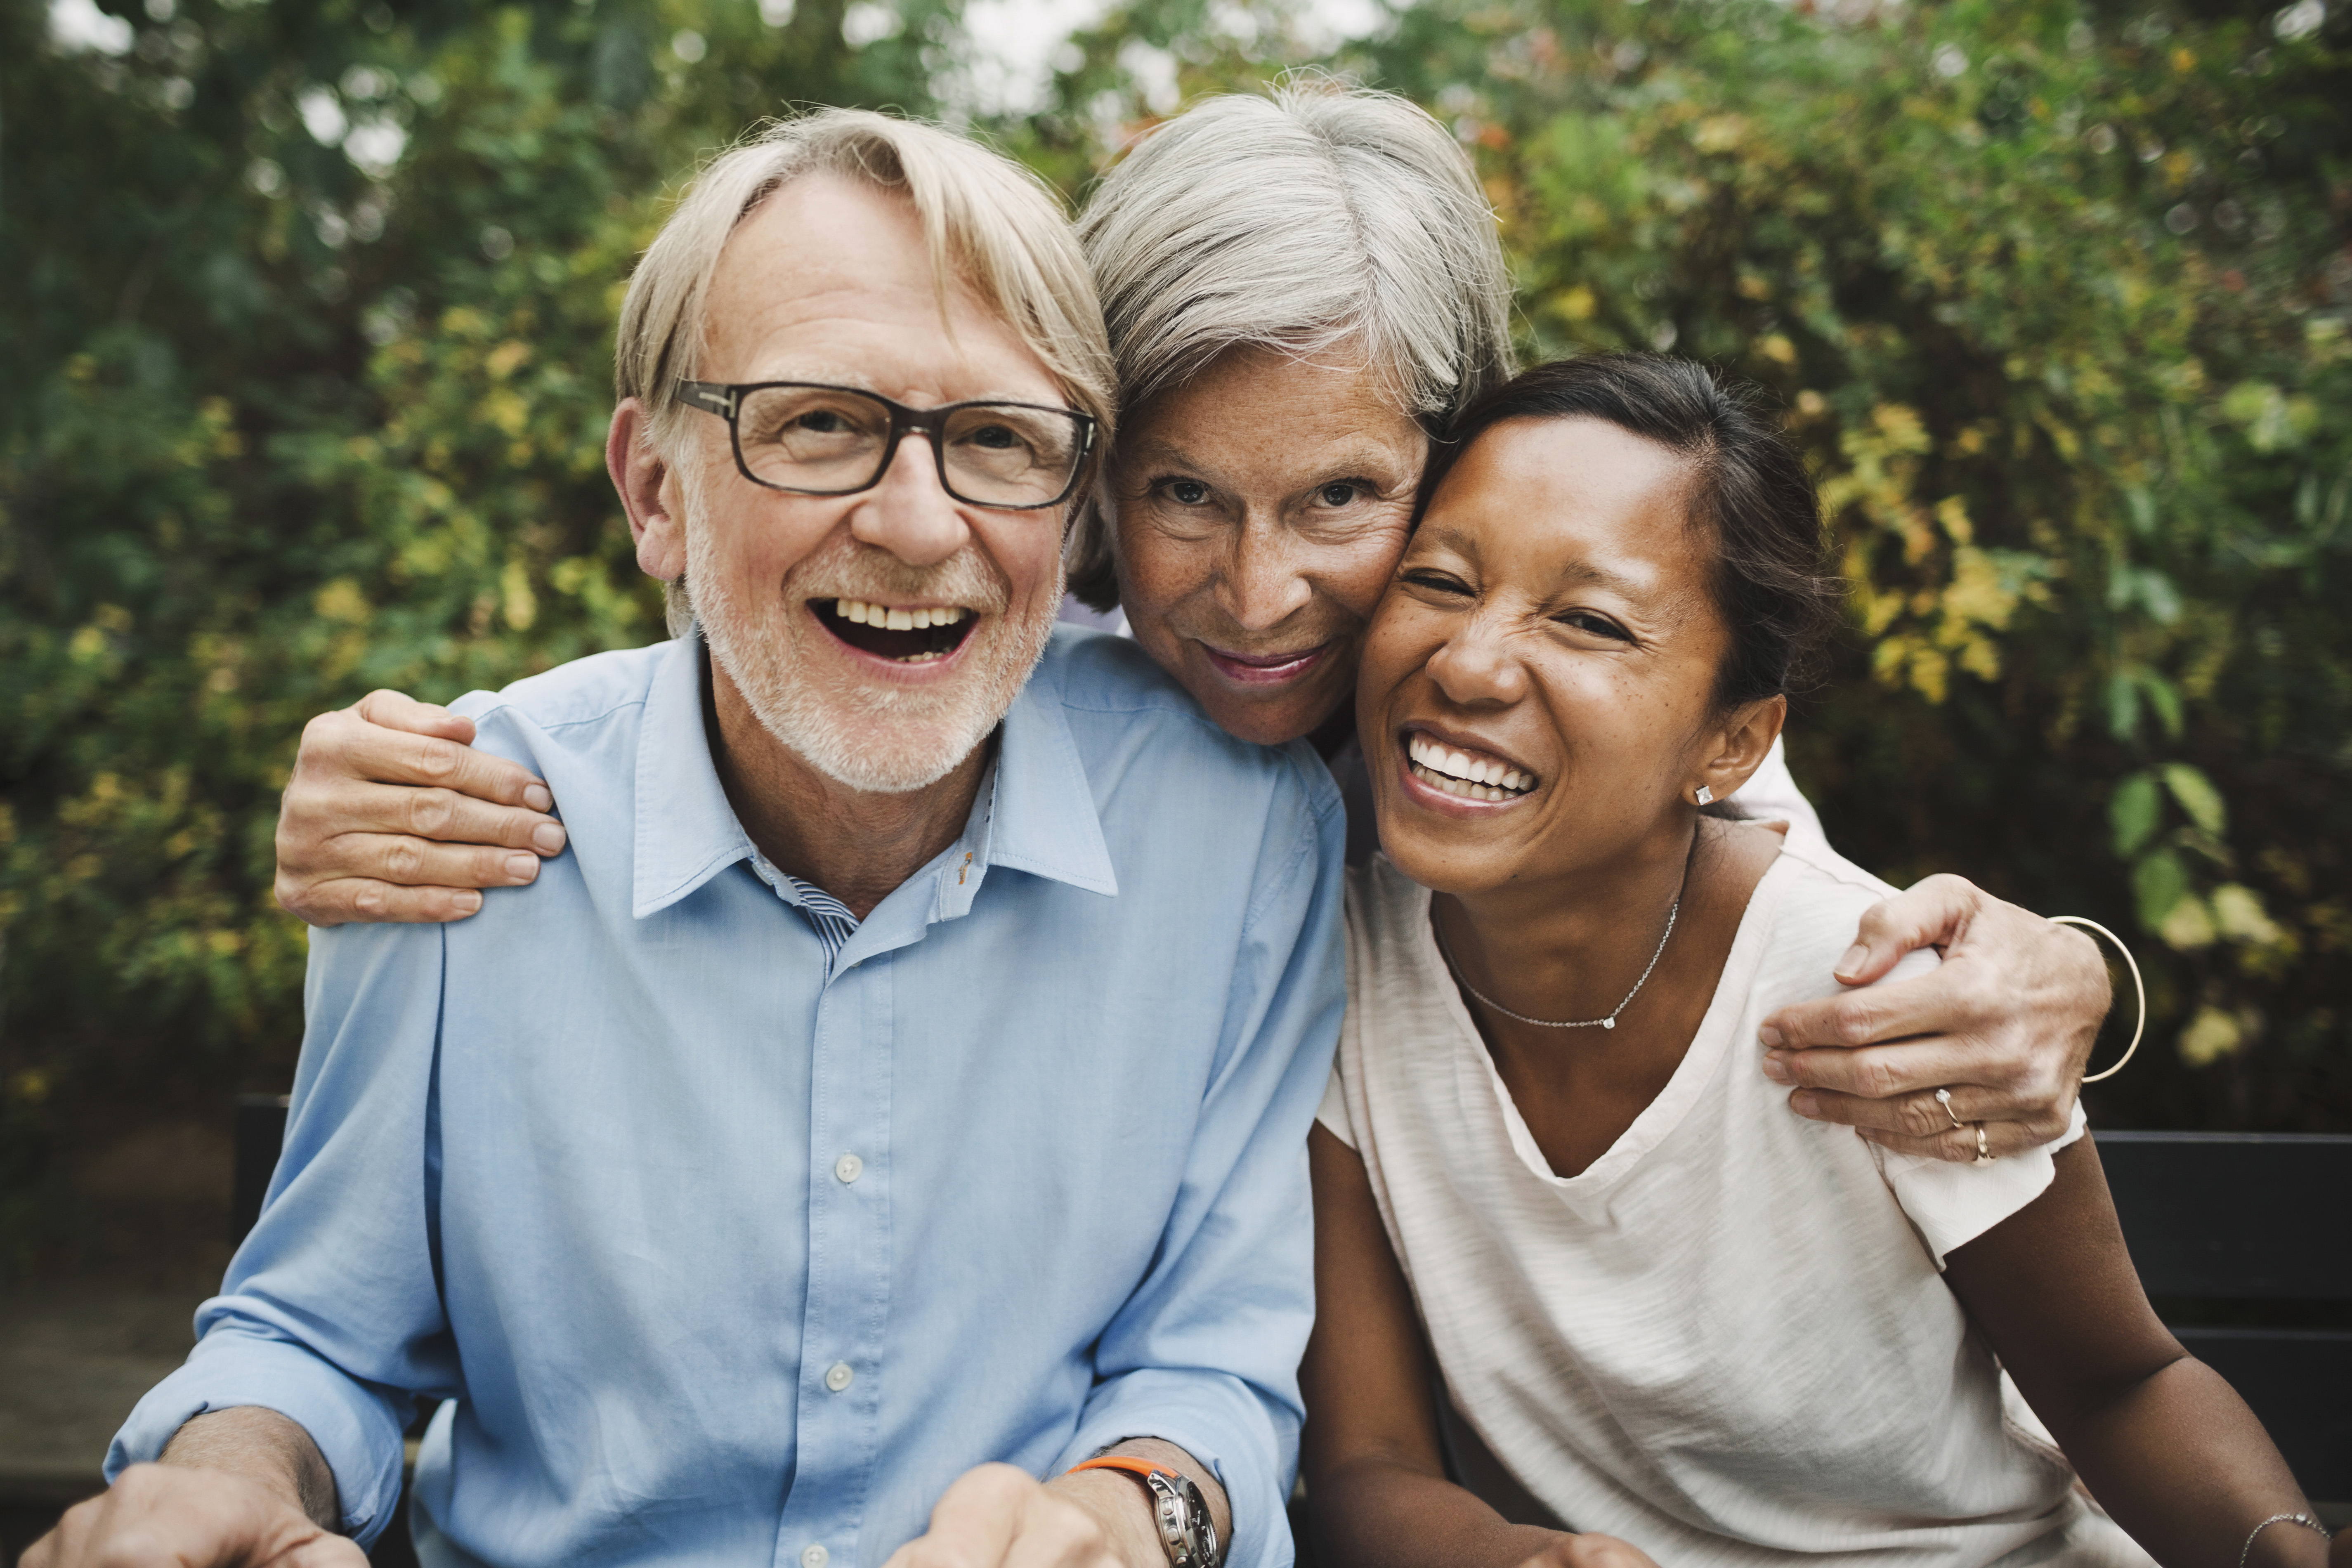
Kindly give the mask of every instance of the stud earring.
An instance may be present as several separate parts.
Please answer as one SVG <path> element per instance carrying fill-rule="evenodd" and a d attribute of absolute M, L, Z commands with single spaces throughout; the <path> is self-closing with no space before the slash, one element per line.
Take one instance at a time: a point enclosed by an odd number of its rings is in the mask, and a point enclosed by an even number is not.
<path fill-rule="evenodd" d="M 1702 807 L 1711 803 L 1716 799 L 1710 787 L 1702 784 L 1696 792 L 1696 803 Z"/>

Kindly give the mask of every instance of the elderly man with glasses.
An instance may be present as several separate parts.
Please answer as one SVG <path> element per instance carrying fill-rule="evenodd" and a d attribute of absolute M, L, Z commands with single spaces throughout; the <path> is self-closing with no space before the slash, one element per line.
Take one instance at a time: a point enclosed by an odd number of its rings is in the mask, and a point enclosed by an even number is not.
<path fill-rule="evenodd" d="M 655 647 L 588 658 L 463 705 L 488 746 L 527 765 L 562 795 L 571 845 L 533 893 L 459 925 L 352 925 L 314 936 L 306 1037 L 282 1163 L 189 1363 L 142 1401 L 109 1458 L 115 1484 L 34 1548 L 26 1562 L 355 1563 L 394 1509 L 415 1400 L 443 1399 L 417 1455 L 412 1523 L 427 1563 L 728 1563 L 1150 1568 L 1286 1561 L 1282 1495 L 1300 1422 L 1294 1375 L 1312 1313 L 1304 1142 L 1338 1028 L 1341 804 L 1311 752 L 1255 748 L 1224 735 L 1129 642 L 1055 629 L 1064 523 L 1108 435 L 1110 361 L 1086 265 L 1050 196 L 1006 162 L 940 131 L 831 111 L 782 125 L 711 164 L 646 255 L 625 305 L 609 461 L 647 569 L 690 603 L 694 631 Z"/>

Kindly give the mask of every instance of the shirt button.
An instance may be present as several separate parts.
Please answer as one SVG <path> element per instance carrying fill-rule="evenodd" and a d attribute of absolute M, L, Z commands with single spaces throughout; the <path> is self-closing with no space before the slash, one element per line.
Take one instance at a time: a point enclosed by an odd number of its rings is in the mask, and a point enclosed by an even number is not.
<path fill-rule="evenodd" d="M 821 1543 L 810 1543 L 799 1556 L 803 1568 L 826 1568 L 830 1555 L 826 1547 Z"/>
<path fill-rule="evenodd" d="M 862 1173 L 864 1166 L 862 1159 L 855 1153 L 843 1153 L 835 1163 L 834 1172 L 839 1181 L 845 1184 L 854 1184 Z"/>
<path fill-rule="evenodd" d="M 830 1391 L 838 1394 L 849 1387 L 856 1375 L 853 1368 L 847 1363 L 836 1363 L 827 1370 L 824 1379 L 825 1385 Z M 821 1552 L 824 1549 L 820 1547 L 813 1549 Z"/>

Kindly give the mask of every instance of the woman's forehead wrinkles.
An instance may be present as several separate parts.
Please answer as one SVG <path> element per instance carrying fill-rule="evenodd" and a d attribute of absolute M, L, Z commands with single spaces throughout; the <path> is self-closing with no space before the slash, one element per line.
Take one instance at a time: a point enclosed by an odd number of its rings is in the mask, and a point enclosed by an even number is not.
<path fill-rule="evenodd" d="M 1292 468 L 1335 476 L 1376 468 L 1388 468 L 1411 460 L 1411 455 L 1399 453 L 1393 445 L 1360 432 L 1324 443 L 1286 444 L 1276 439 L 1272 442 L 1276 455 Z M 1161 434 L 1153 432 L 1122 444 L 1125 462 L 1136 466 L 1165 465 L 1210 469 L 1224 466 L 1220 458 L 1184 440 L 1181 434 Z"/>

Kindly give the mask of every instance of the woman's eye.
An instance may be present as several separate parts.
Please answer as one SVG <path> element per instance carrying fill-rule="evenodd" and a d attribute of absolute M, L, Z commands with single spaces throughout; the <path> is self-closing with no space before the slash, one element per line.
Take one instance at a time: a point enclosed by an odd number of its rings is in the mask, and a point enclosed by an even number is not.
<path fill-rule="evenodd" d="M 1161 492 L 1180 505 L 1189 507 L 1202 505 L 1209 497 L 1208 487 L 1201 482 L 1188 479 L 1176 479 L 1164 482 Z"/>
<path fill-rule="evenodd" d="M 1632 636 L 1616 623 L 1594 613 L 1583 611 L 1570 611 L 1556 617 L 1559 622 L 1592 635 L 1613 640 L 1632 642 Z"/>
<path fill-rule="evenodd" d="M 1318 496 L 1324 505 L 1335 509 L 1348 506 L 1359 498 L 1360 487 L 1353 483 L 1345 481 L 1328 484 L 1320 489 Z"/>
<path fill-rule="evenodd" d="M 1402 574 L 1402 580 L 1412 585 L 1434 592 L 1453 595 L 1468 595 L 1471 590 L 1458 579 L 1448 574 L 1427 569 L 1412 569 Z"/>

